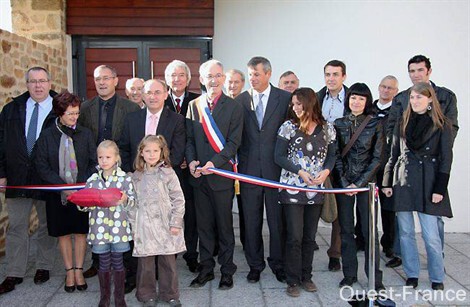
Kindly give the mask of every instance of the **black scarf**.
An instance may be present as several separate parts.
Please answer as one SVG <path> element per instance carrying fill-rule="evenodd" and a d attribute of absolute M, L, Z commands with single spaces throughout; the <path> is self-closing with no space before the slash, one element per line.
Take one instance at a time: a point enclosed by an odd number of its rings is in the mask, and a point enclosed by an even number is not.
<path fill-rule="evenodd" d="M 432 118 L 426 113 L 422 114 L 418 114 L 412 111 L 410 119 L 406 128 L 406 143 L 408 148 L 414 151 L 418 151 L 425 144 L 428 139 L 424 137 L 433 126 Z"/>

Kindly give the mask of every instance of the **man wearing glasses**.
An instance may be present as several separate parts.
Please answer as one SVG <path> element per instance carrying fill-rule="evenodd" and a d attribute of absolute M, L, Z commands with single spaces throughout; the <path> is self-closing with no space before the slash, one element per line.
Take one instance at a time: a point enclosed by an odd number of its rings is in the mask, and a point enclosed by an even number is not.
<path fill-rule="evenodd" d="M 119 140 L 124 124 L 124 119 L 128 113 L 139 111 L 140 107 L 135 103 L 116 94 L 116 87 L 118 83 L 118 79 L 116 71 L 113 67 L 106 65 L 101 65 L 94 69 L 94 81 L 96 90 L 98 95 L 91 99 L 84 102 L 81 107 L 81 114 L 78 121 L 83 126 L 92 130 L 97 145 L 104 140 L 112 140 L 116 142 Z M 84 273 L 84 278 L 89 278 L 97 275 L 98 263 L 98 255 L 92 254 L 93 263 L 91 268 Z"/>
<path fill-rule="evenodd" d="M 51 90 L 51 78 L 49 72 L 41 67 L 31 67 L 26 74 L 26 82 L 28 91 L 17 97 L 13 98 L 13 101 L 5 105 L 0 115 L 0 185 L 29 185 L 34 177 L 32 165 L 34 145 L 42 130 L 53 124 L 56 117 L 52 111 L 52 96 L 58 94 Z M 54 266 L 56 239 L 48 235 L 47 227 L 45 201 L 38 199 L 39 194 L 27 190 L 15 189 L 0 189 L 5 194 L 9 219 L 9 226 L 6 236 L 6 278 L 0 285 L 0 294 L 6 293 L 15 289 L 15 285 L 22 283 L 26 273 L 29 253 L 29 222 L 32 206 L 35 205 L 39 221 L 37 242 L 36 265 L 37 270 L 34 279 L 34 284 L 41 284 L 49 280 L 49 272 Z"/>

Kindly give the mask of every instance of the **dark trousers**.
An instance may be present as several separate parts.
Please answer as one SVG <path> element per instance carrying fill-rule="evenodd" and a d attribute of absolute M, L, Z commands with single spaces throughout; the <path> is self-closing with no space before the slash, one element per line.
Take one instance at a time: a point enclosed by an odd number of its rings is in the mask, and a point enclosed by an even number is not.
<path fill-rule="evenodd" d="M 328 256 L 331 258 L 341 258 L 341 234 L 340 236 L 341 230 L 340 223 L 338 218 L 337 218 L 333 221 L 332 225 L 330 246 L 328 250 L 327 251 Z"/>
<path fill-rule="evenodd" d="M 354 237 L 354 204 L 356 200 L 356 205 L 359 209 L 362 228 L 362 233 L 367 242 L 369 237 L 369 215 L 368 192 L 362 192 L 352 196 L 347 196 L 344 194 L 337 194 L 336 197 L 338 208 L 338 216 L 341 229 L 341 248 L 343 272 L 345 277 L 357 277 L 357 271 L 358 267 L 356 243 Z M 380 261 L 378 244 L 378 240 L 376 236 L 375 245 L 375 283 L 382 283 L 382 272 L 380 269 Z M 368 262 L 369 256 L 369 245 L 365 243 L 365 267 L 364 267 L 367 277 L 369 268 Z"/>
<path fill-rule="evenodd" d="M 219 246 L 218 261 L 221 266 L 221 273 L 226 274 L 233 275 L 237 268 L 233 261 L 234 248 L 235 244 L 234 235 L 232 209 L 234 193 L 233 187 L 227 190 L 215 191 L 210 188 L 207 182 L 206 177 L 202 177 L 200 186 L 195 189 L 195 198 L 198 234 L 199 235 L 200 261 L 202 268 L 201 274 L 207 274 L 213 271 L 215 264 L 213 256 L 217 241 Z"/>
<path fill-rule="evenodd" d="M 284 260 L 283 247 L 285 240 L 285 231 L 283 223 L 282 207 L 278 202 L 278 193 L 277 189 L 258 187 L 242 188 L 241 192 L 243 207 L 243 213 L 245 221 L 245 256 L 251 269 L 264 270 L 266 265 L 264 259 L 264 248 L 262 236 L 263 217 L 264 207 L 266 207 L 266 213 L 269 232 L 269 251 L 268 264 L 274 273 L 280 270 L 284 270 Z"/>
<path fill-rule="evenodd" d="M 186 247 L 187 250 L 183 256 L 186 261 L 195 260 L 197 261 L 198 255 L 197 247 L 198 243 L 198 234 L 197 227 L 196 210 L 194 202 L 194 194 L 193 187 L 189 183 L 189 168 L 187 168 L 182 170 L 180 177 L 180 184 L 184 194 L 185 200 L 184 231 L 184 235 Z"/>
<path fill-rule="evenodd" d="M 291 285 L 295 284 L 299 285 L 303 281 L 312 279 L 312 263 L 314 255 L 314 249 L 315 235 L 321 213 L 322 205 L 290 205 L 283 205 L 283 210 L 285 215 L 286 229 L 286 251 L 285 256 L 286 262 L 285 266 L 287 283 Z"/>
<path fill-rule="evenodd" d="M 243 212 L 243 207 L 242 198 L 240 194 L 236 195 L 239 217 L 239 227 L 240 241 L 243 247 L 244 247 L 245 241 L 245 222 Z"/>
<path fill-rule="evenodd" d="M 138 261 L 137 257 L 133 257 L 132 254 L 134 246 L 134 241 L 132 240 L 130 241 L 129 242 L 130 246 L 130 250 L 124 253 L 123 256 L 124 267 L 126 268 L 126 282 L 133 284 L 135 284 L 136 280 L 136 276 L 137 270 Z"/>
<path fill-rule="evenodd" d="M 152 299 L 157 300 L 155 273 L 156 266 L 155 263 L 158 262 L 158 272 L 159 276 L 158 285 L 158 298 L 164 301 L 168 301 L 172 299 L 179 299 L 178 278 L 176 262 L 176 258 L 175 255 L 158 255 L 158 261 L 155 261 L 156 256 L 142 257 L 138 258 L 137 278 L 136 297 L 141 302 L 146 302 Z"/>

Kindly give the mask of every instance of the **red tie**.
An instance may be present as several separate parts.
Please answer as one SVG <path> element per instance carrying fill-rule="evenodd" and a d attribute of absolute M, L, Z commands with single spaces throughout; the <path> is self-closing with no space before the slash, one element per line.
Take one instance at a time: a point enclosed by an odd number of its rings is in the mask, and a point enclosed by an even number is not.
<path fill-rule="evenodd" d="M 176 103 L 176 109 L 177 113 L 180 113 L 181 112 L 181 108 L 180 104 L 181 100 L 178 98 L 175 99 Z"/>

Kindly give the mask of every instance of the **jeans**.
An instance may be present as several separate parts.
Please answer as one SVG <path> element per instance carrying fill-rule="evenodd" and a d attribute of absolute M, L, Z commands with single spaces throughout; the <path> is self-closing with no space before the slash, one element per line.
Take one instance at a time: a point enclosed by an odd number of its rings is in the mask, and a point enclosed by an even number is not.
<path fill-rule="evenodd" d="M 445 277 L 441 238 L 439 233 L 438 216 L 434 216 L 417 212 L 422 230 L 422 235 L 425 245 L 427 257 L 427 266 L 429 275 L 431 282 L 442 283 Z M 404 271 L 408 278 L 419 278 L 420 266 L 419 255 L 415 235 L 415 227 L 414 223 L 413 212 L 397 212 L 397 217 L 399 225 L 400 241 L 401 251 Z"/>

